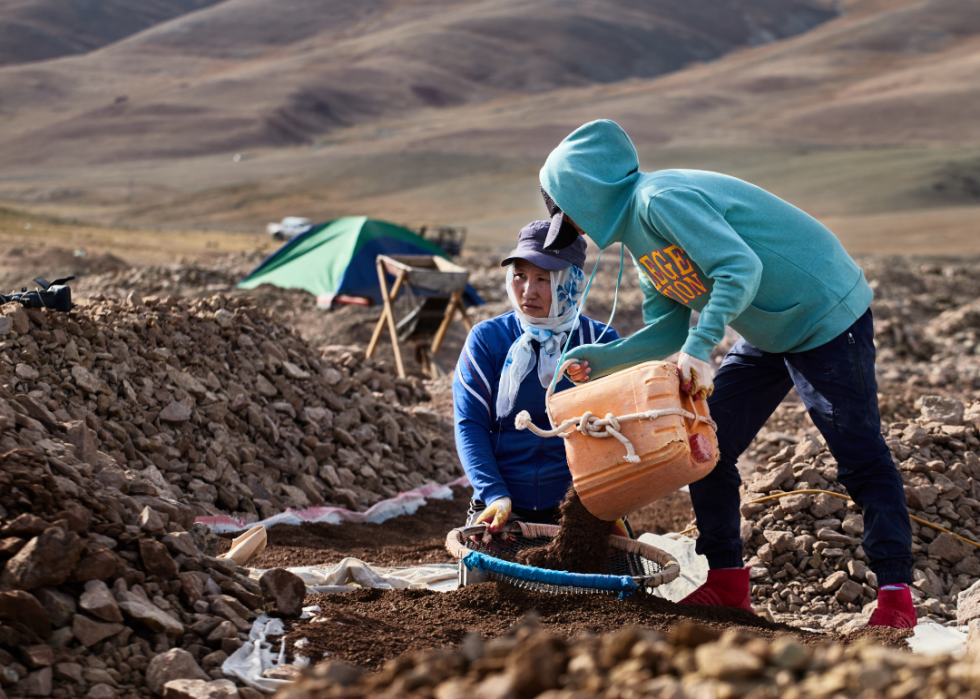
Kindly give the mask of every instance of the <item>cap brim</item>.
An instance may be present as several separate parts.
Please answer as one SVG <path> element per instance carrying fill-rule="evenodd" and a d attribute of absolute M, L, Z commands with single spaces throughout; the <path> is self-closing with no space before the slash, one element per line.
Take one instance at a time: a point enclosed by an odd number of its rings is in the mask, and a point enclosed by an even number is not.
<path fill-rule="evenodd" d="M 504 267 L 511 265 L 516 260 L 521 259 L 526 261 L 548 271 L 559 271 L 570 267 L 572 263 L 554 255 L 538 251 L 522 251 L 514 250 L 508 257 L 501 262 L 501 266 Z"/>
<path fill-rule="evenodd" d="M 559 235 L 564 219 L 564 212 L 559 211 L 553 215 L 551 221 L 544 245 L 545 248 L 552 248 Z"/>
<path fill-rule="evenodd" d="M 573 244 L 579 237 L 578 231 L 569 223 L 565 219 L 564 212 L 559 212 L 552 217 L 551 223 L 545 241 L 544 248 L 548 250 L 559 250 L 567 247 Z"/>

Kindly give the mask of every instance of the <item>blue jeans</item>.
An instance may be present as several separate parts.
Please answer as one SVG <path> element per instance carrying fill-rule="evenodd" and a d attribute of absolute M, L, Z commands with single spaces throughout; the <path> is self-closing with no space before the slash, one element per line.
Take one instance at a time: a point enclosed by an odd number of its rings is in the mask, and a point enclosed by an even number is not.
<path fill-rule="evenodd" d="M 728 354 L 716 376 L 714 392 L 708 401 L 712 418 L 717 422 L 720 451 L 720 462 L 707 477 L 689 485 L 699 530 L 696 551 L 708 558 L 710 568 L 731 568 L 743 566 L 738 487 L 741 481 L 736 466 L 737 460 L 794 385 L 838 464 L 838 480 L 863 511 L 865 528 L 863 547 L 880 585 L 912 582 L 912 535 L 902 480 L 880 431 L 872 318 L 870 309 L 840 336 L 821 346 L 805 352 L 775 354 L 766 352 L 740 339 Z"/>

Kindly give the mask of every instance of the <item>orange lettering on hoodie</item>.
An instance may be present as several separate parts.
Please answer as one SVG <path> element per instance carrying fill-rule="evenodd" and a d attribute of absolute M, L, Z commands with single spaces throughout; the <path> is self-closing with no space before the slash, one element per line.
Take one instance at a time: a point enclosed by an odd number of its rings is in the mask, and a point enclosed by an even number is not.
<path fill-rule="evenodd" d="M 694 272 L 693 266 L 689 260 L 685 258 L 685 254 L 683 250 L 674 245 L 664 248 L 664 252 L 676 263 L 678 270 L 683 277 Z"/>
<path fill-rule="evenodd" d="M 658 267 L 669 279 L 674 280 L 678 279 L 678 274 L 670 263 L 665 258 L 662 251 L 651 251 L 651 256 Z"/>
<path fill-rule="evenodd" d="M 649 256 L 643 255 L 638 261 L 643 265 L 658 291 L 660 291 L 669 281 L 664 274 L 655 268 L 652 264 Z"/>
<path fill-rule="evenodd" d="M 673 245 L 661 250 L 654 250 L 638 259 L 658 292 L 680 303 L 685 304 L 708 292 L 705 284 L 701 281 L 693 264 L 684 251 Z"/>

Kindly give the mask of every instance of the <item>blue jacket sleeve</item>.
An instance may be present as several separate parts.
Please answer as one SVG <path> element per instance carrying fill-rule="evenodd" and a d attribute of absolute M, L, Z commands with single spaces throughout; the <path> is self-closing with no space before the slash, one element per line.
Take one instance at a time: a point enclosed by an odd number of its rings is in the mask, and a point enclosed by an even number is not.
<path fill-rule="evenodd" d="M 478 326 L 469 334 L 459 359 L 453 381 L 454 415 L 456 446 L 462 466 L 474 489 L 474 497 L 488 504 L 502 497 L 510 497 L 510 493 L 500 473 L 491 442 L 491 426 L 494 418 L 493 381 L 497 380 L 498 373 Z"/>

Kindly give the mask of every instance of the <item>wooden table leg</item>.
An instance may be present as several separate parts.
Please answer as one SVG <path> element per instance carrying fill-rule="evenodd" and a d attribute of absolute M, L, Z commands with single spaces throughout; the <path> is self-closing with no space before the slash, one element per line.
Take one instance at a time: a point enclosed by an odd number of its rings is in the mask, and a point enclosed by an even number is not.
<path fill-rule="evenodd" d="M 376 266 L 378 271 L 380 288 L 382 292 L 382 297 L 384 304 L 384 309 L 377 323 L 365 354 L 366 358 L 371 358 L 376 350 L 383 329 L 390 314 L 393 321 L 392 306 L 398 295 L 406 277 L 404 272 L 400 271 L 390 292 L 387 287 L 385 274 L 382 263 L 378 261 Z M 396 352 L 396 359 L 400 359 L 400 355 Z"/>
<path fill-rule="evenodd" d="M 388 291 L 384 273 L 380 262 L 378 262 L 380 288 L 384 306 L 383 310 L 374 330 L 365 354 L 366 358 L 372 358 L 378 343 L 384 326 L 386 321 Z"/>
<path fill-rule="evenodd" d="M 405 271 L 400 271 L 393 286 L 392 291 L 390 295 L 383 295 L 385 305 L 384 316 L 387 320 L 389 330 L 391 337 L 398 374 L 400 378 L 406 378 L 397 332 L 392 305 L 404 281 L 406 275 Z M 384 286 L 384 271 L 383 267 L 379 262 L 378 267 L 379 279 Z"/>
<path fill-rule="evenodd" d="M 463 292 L 462 290 L 452 292 L 444 317 L 432 341 L 431 351 L 434 356 L 440 349 L 452 320 L 456 309 L 461 303 Z"/>
<path fill-rule="evenodd" d="M 473 324 L 467 313 L 467 309 L 465 308 L 465 304 L 461 301 L 459 305 L 459 310 L 462 317 L 462 321 L 468 332 L 472 330 Z"/>

